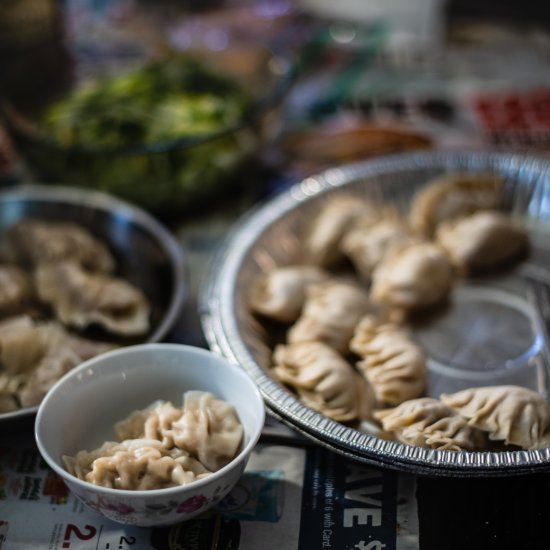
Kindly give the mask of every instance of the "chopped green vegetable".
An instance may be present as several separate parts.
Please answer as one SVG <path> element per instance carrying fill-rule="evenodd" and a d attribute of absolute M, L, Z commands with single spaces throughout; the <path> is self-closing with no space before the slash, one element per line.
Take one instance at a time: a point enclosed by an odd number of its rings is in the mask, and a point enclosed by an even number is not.
<path fill-rule="evenodd" d="M 152 62 L 138 70 L 107 79 L 99 80 L 81 87 L 68 97 L 52 106 L 45 114 L 40 123 L 40 130 L 52 139 L 66 146 L 101 148 L 132 146 L 170 140 L 200 134 L 212 134 L 234 126 L 242 120 L 251 104 L 251 99 L 235 81 L 212 70 L 198 60 L 180 55 L 174 55 L 164 60 Z"/>

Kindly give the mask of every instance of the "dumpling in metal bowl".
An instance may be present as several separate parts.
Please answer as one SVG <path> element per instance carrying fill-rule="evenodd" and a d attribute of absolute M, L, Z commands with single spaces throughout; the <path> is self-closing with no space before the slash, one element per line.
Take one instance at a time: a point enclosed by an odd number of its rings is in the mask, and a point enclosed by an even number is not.
<path fill-rule="evenodd" d="M 411 233 L 404 221 L 392 216 L 387 216 L 373 224 L 359 223 L 348 232 L 342 241 L 341 248 L 344 253 L 351 261 L 360 277 L 366 281 L 370 280 L 373 270 L 390 250 L 394 246 L 409 242 L 411 238 Z"/>
<path fill-rule="evenodd" d="M 444 450 L 466 450 L 471 451 L 484 449 L 488 440 L 484 433 L 472 426 L 454 410 L 444 403 L 434 398 L 425 397 L 406 401 L 394 408 L 375 411 L 374 416 L 381 421 L 384 430 L 394 434 L 398 440 L 409 445 Z"/>
<path fill-rule="evenodd" d="M 286 345 L 280 345 L 275 348 L 273 358 L 274 362 L 273 375 L 281 382 L 294 390 L 302 402 L 313 409 L 339 422 L 351 422 L 369 418 L 374 405 L 374 393 L 368 382 L 335 350 L 322 342 L 309 341 Z"/>
<path fill-rule="evenodd" d="M 68 222 L 56 222 L 30 218 L 24 218 L 9 228 L 7 235 L 11 249 L 10 251 L 16 260 L 26 265 L 35 266 L 44 262 L 55 262 L 67 260 L 72 260 L 84 267 L 93 271 L 112 272 L 115 267 L 115 261 L 109 249 L 101 242 L 79 225 Z"/>
<path fill-rule="evenodd" d="M 331 276 L 328 272 L 319 267 L 311 265 L 291 265 L 276 268 L 260 276 L 252 286 L 249 296 L 249 304 L 252 311 L 267 318 L 284 323 L 293 323 L 299 317 L 306 299 L 306 290 L 311 284 L 325 281 Z"/>
<path fill-rule="evenodd" d="M 32 283 L 28 274 L 22 269 L 17 266 L 5 264 L 0 264 L 0 317 L 4 317 L 18 313 L 23 311 L 25 307 L 29 306 L 33 295 Z"/>
<path fill-rule="evenodd" d="M 359 371 L 367 378 L 374 390 L 378 403 L 395 406 L 407 400 L 418 397 L 425 391 L 427 375 L 425 354 L 419 346 L 414 343 L 405 328 L 393 322 L 378 321 L 374 316 L 369 315 L 363 318 L 357 326 L 353 337 L 350 343 L 350 349 L 362 358 L 356 364 Z"/>
<path fill-rule="evenodd" d="M 481 209 L 494 209 L 498 207 L 501 198 L 503 183 L 500 177 L 490 174 L 454 173 L 445 175 L 430 182 L 425 186 L 414 196 L 409 215 L 410 224 L 413 230 L 424 237 L 431 238 L 439 223 L 468 215 Z"/>
<path fill-rule="evenodd" d="M 373 204 L 362 198 L 345 195 L 337 195 L 326 199 L 316 214 L 309 222 L 303 236 L 303 249 L 305 261 L 328 268 L 333 267 L 344 259 L 344 255 L 339 246 L 342 239 L 348 231 L 359 218 L 365 218 L 378 219 L 379 215 L 378 211 Z"/>
<path fill-rule="evenodd" d="M 46 348 L 46 344 L 38 326 L 33 321 L 29 316 L 19 316 L 14 318 L 6 319 L 0 323 L 0 369 L 8 375 L 16 375 L 27 374 L 32 370 L 43 355 Z"/>
<path fill-rule="evenodd" d="M 144 335 L 150 328 L 150 306 L 143 292 L 125 280 L 100 273 L 89 273 L 73 262 L 68 261 L 59 263 L 51 263 L 39 265 L 35 273 L 36 286 L 40 299 L 52 307 L 58 319 L 66 325 L 80 330 L 97 324 L 111 334 L 126 337 Z"/>
<path fill-rule="evenodd" d="M 352 337 L 356 325 L 363 316 L 374 309 L 369 299 L 368 292 L 355 283 L 345 280 L 331 279 L 324 282 L 312 285 L 307 290 L 306 300 L 301 314 L 295 324 L 291 326 L 287 333 L 287 342 L 292 343 L 310 341 L 322 341 L 345 355 L 349 350 L 349 342 Z"/>
<path fill-rule="evenodd" d="M 550 405 L 541 395 L 534 391 L 520 386 L 505 385 L 501 386 L 490 386 L 466 389 L 453 394 L 441 394 L 441 400 L 448 406 L 455 410 L 473 426 L 487 432 L 491 440 L 501 440 L 508 444 L 516 445 L 526 449 L 536 449 L 550 446 Z"/>
<path fill-rule="evenodd" d="M 5 321 L 0 324 L 0 368 L 2 372 L 3 382 L 1 390 L 5 395 L 9 390 L 15 408 L 37 405 L 47 392 L 60 377 L 84 360 L 116 347 L 113 343 L 90 340 L 70 334 L 58 322 L 36 322 L 26 315 Z"/>
<path fill-rule="evenodd" d="M 450 291 L 453 280 L 453 268 L 451 262 L 442 248 L 433 243 L 420 241 L 394 249 L 384 259 L 375 269 L 372 276 L 371 297 L 374 302 L 384 304 L 392 308 L 406 310 L 414 310 L 436 305 L 445 299 Z"/>
<path fill-rule="evenodd" d="M 449 256 L 454 264 L 466 273 L 497 268 L 520 257 L 526 253 L 528 246 L 527 230 L 509 216 L 497 211 L 484 210 L 459 219 L 442 223 L 436 230 L 436 239 Z"/>

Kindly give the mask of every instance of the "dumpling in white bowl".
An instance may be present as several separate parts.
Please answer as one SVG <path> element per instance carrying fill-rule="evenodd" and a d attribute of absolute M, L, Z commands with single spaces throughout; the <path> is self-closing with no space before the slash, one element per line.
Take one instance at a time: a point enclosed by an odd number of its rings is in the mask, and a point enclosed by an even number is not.
<path fill-rule="evenodd" d="M 180 486 L 205 477 L 211 474 L 200 462 L 178 447 L 167 449 L 159 440 L 131 439 L 118 442 L 110 441 L 91 451 L 81 450 L 73 457 L 64 455 L 63 460 L 66 469 L 72 474 L 80 479 L 99 486 L 124 490 L 148 490 Z"/>
<path fill-rule="evenodd" d="M 173 422 L 170 431 L 165 430 L 163 434 L 164 438 L 171 437 L 177 447 L 186 451 L 211 471 L 216 471 L 230 462 L 238 453 L 243 442 L 244 429 L 237 415 L 235 408 L 229 403 L 215 397 L 211 392 L 197 391 L 188 391 L 184 393 L 183 413 L 179 419 Z"/>

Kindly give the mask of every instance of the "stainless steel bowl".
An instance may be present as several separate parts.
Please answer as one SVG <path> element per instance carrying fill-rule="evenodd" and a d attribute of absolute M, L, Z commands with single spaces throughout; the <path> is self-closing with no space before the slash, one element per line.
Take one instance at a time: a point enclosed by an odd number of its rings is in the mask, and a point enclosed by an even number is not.
<path fill-rule="evenodd" d="M 123 201 L 102 193 L 60 186 L 23 185 L 0 192 L 0 247 L 5 237 L 5 230 L 13 224 L 26 217 L 36 217 L 48 220 L 74 222 L 86 228 L 109 246 L 117 261 L 118 273 L 143 291 L 151 303 L 151 329 L 145 336 L 130 343 L 162 341 L 173 327 L 178 319 L 188 294 L 187 269 L 185 255 L 178 241 L 165 227 L 149 214 Z M 0 424 L 34 415 L 38 406 L 0 414 Z"/>
<path fill-rule="evenodd" d="M 548 159 L 488 151 L 482 152 L 456 151 L 396 155 L 332 169 L 306 179 L 249 213 L 237 223 L 214 259 L 209 276 L 201 291 L 200 312 L 204 331 L 209 345 L 241 365 L 256 381 L 272 414 L 311 439 L 336 451 L 366 463 L 432 475 L 484 476 L 517 474 L 550 468 L 550 449 L 503 452 L 458 452 L 427 449 L 385 440 L 341 424 L 307 407 L 270 376 L 271 349 L 267 343 L 265 328 L 247 309 L 247 290 L 258 275 L 274 266 L 299 262 L 299 227 L 329 195 L 345 191 L 391 203 L 406 213 L 414 193 L 435 176 L 452 171 L 491 172 L 502 176 L 505 182 L 505 198 L 502 207 L 525 221 L 530 229 L 532 249 L 529 259 L 530 267 L 550 270 L 550 163 Z M 443 391 L 450 392 L 474 385 L 521 384 L 544 392 L 548 391 L 540 364 L 541 341 L 534 328 L 534 314 L 527 298 L 522 266 L 502 277 L 472 283 L 460 288 L 453 299 L 456 304 L 468 304 L 467 308 L 451 306 L 449 316 L 434 321 L 414 334 L 427 346 L 429 376 L 428 395 L 439 396 Z M 448 330 L 460 339 L 460 357 L 456 349 L 440 349 Z M 474 315 L 477 327 L 473 338 L 468 321 Z M 477 361 L 479 350 L 484 350 L 484 360 Z"/>

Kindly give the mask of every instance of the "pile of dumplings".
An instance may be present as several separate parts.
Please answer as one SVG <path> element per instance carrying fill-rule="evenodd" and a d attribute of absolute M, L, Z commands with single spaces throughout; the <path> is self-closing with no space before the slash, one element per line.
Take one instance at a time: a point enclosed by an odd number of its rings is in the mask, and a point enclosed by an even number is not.
<path fill-rule="evenodd" d="M 427 183 L 414 196 L 408 212 L 404 214 L 385 204 L 376 204 L 366 198 L 341 192 L 326 196 L 300 233 L 300 263 L 276 267 L 260 275 L 251 287 L 247 301 L 251 311 L 267 328 L 278 326 L 284 336 L 273 344 L 271 374 L 309 407 L 341 423 L 374 432 L 381 437 L 427 448 L 470 451 L 544 447 L 550 445 L 550 406 L 538 393 L 518 386 L 479 387 L 436 398 L 426 397 L 427 372 L 425 351 L 414 341 L 410 330 L 412 315 L 447 302 L 454 284 L 476 274 L 497 272 L 526 256 L 529 246 L 527 231 L 519 222 L 500 210 L 504 183 L 493 175 L 452 173 Z"/>
<path fill-rule="evenodd" d="M 118 346 L 121 340 L 146 334 L 150 329 L 150 305 L 142 291 L 127 281 L 115 275 L 117 267 L 115 258 L 106 245 L 77 224 L 24 218 L 7 229 L 0 267 L 0 413 L 38 405 L 50 387 L 64 374 L 83 361 Z M 92 339 L 85 336 L 85 332 L 98 327 L 105 339 Z"/>
<path fill-rule="evenodd" d="M 62 456 L 67 471 L 82 480 L 104 487 L 126 490 L 153 490 L 184 485 L 204 478 L 219 470 L 236 457 L 242 447 L 244 429 L 233 406 L 209 392 L 190 390 L 184 393 L 182 407 L 176 407 L 171 402 L 159 400 L 144 409 L 134 411 L 126 418 L 116 423 L 114 428 L 118 441 L 107 441 L 97 449 L 78 451 L 75 456 Z"/>

